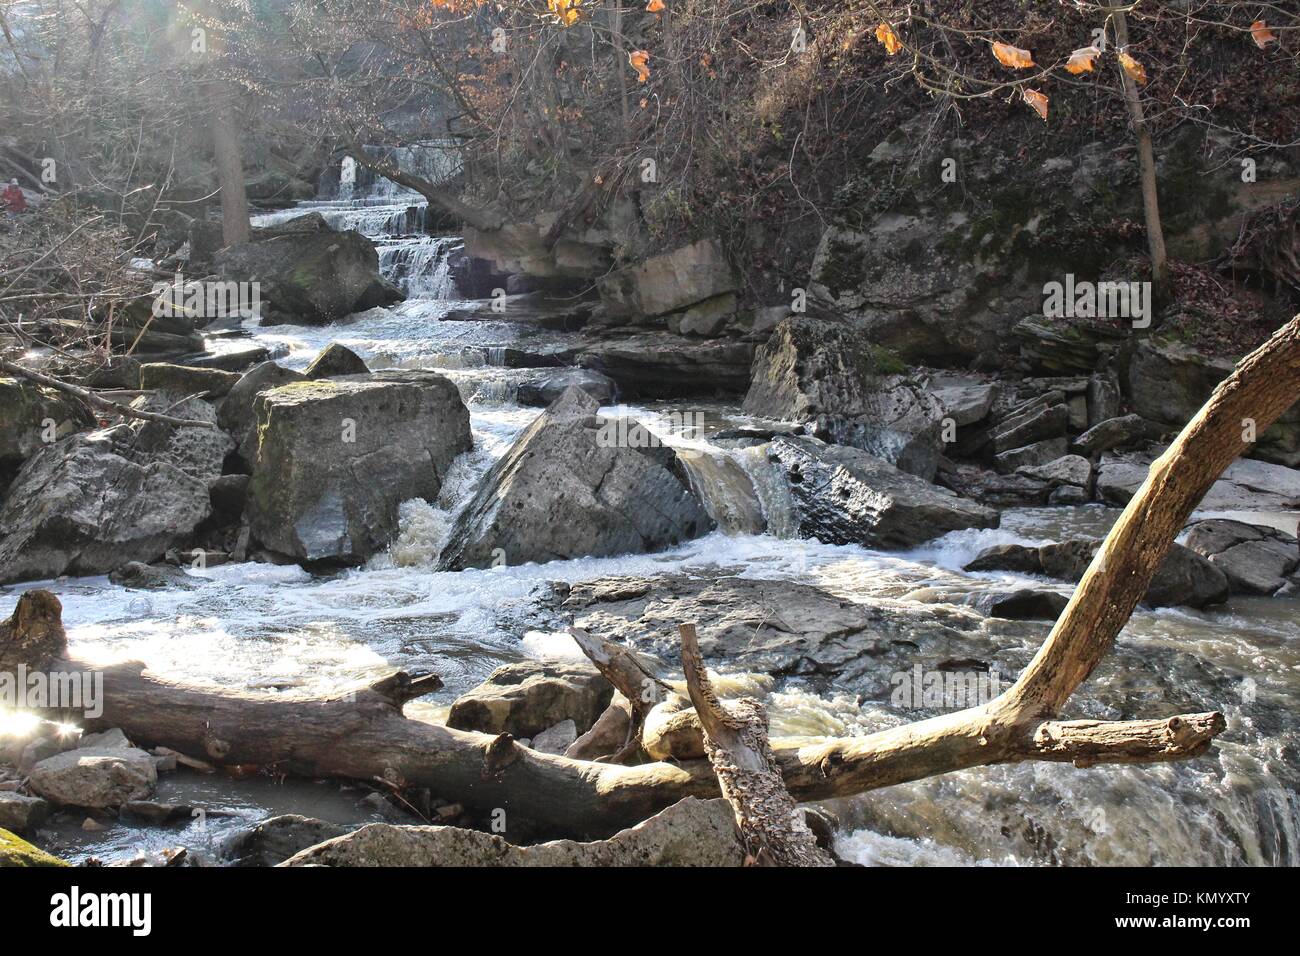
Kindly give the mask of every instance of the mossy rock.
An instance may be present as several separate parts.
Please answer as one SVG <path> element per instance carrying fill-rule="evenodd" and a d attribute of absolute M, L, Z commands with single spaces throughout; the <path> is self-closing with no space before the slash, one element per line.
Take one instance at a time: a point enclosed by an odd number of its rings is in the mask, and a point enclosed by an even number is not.
<path fill-rule="evenodd" d="M 61 867 L 70 866 L 66 862 L 30 844 L 6 830 L 0 828 L 0 868 L 7 867 Z"/>

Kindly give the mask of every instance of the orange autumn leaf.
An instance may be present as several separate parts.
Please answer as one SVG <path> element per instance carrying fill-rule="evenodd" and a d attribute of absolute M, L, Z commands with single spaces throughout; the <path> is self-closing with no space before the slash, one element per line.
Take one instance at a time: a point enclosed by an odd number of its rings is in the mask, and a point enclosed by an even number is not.
<path fill-rule="evenodd" d="M 1044 94 L 1036 90 L 1026 89 L 1023 92 L 1024 100 L 1037 112 L 1044 121 L 1047 121 L 1048 111 L 1048 102 L 1049 98 Z"/>
<path fill-rule="evenodd" d="M 888 24 L 882 23 L 876 28 L 875 35 L 877 40 L 884 45 L 888 55 L 893 56 L 901 50 L 902 46 L 901 42 Z"/>
<path fill-rule="evenodd" d="M 548 8 L 560 21 L 566 27 L 573 25 L 579 18 L 580 14 L 578 8 L 583 0 L 548 0 Z"/>
<path fill-rule="evenodd" d="M 1073 51 L 1065 66 L 1066 70 L 1072 74 L 1077 75 L 1081 73 L 1093 71 L 1096 58 L 1100 55 L 1101 51 L 1097 46 L 1088 46 Z"/>
<path fill-rule="evenodd" d="M 1257 46 L 1262 49 L 1267 47 L 1270 42 L 1279 42 L 1277 38 L 1268 27 L 1265 21 L 1261 20 L 1257 20 L 1252 23 L 1251 28 L 1252 37 Z"/>
<path fill-rule="evenodd" d="M 637 50 L 629 53 L 629 64 L 638 72 L 638 82 L 643 83 L 647 82 L 650 72 L 647 65 L 650 55 L 648 51 L 642 50 Z"/>
<path fill-rule="evenodd" d="M 647 12 L 657 13 L 662 11 L 665 9 L 665 5 L 662 0 L 650 0 L 646 7 Z"/>
<path fill-rule="evenodd" d="M 1142 64 L 1125 52 L 1119 52 L 1119 61 L 1126 74 L 1138 84 L 1145 84 L 1147 80 L 1145 70 Z"/>
<path fill-rule="evenodd" d="M 1035 65 L 1030 52 L 1010 45 L 998 42 L 993 42 L 992 51 L 999 62 L 1005 66 L 1013 68 L 1027 68 Z"/>

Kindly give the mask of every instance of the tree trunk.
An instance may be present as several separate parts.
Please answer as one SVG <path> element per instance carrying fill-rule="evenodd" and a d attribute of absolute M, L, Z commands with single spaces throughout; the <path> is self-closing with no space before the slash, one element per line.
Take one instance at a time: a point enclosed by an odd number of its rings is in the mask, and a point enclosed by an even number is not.
<path fill-rule="evenodd" d="M 1120 71 L 1123 92 L 1137 143 L 1145 225 L 1151 264 L 1151 277 L 1155 302 L 1167 302 L 1172 292 L 1158 198 L 1158 187 L 1152 140 L 1147 126 L 1136 83 L 1121 66 Z M 1114 14 L 1117 43 L 1121 51 L 1125 51 L 1130 43 L 1125 13 L 1117 10 Z"/>
<path fill-rule="evenodd" d="M 229 83 L 223 80 L 213 80 L 209 89 L 212 114 L 212 130 L 214 153 L 221 196 L 223 244 L 227 246 L 249 242 L 251 231 L 241 154 L 241 135 L 235 118 L 233 96 Z"/>

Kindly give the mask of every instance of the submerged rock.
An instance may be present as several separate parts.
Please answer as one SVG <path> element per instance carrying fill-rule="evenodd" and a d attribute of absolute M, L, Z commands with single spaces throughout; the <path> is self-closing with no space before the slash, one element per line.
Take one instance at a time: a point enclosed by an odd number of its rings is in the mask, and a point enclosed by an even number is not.
<path fill-rule="evenodd" d="M 253 537 L 271 550 L 304 561 L 361 562 L 388 546 L 397 530 L 398 505 L 412 498 L 436 500 L 453 459 L 471 447 L 468 412 L 454 384 L 433 372 L 407 372 L 385 378 L 347 379 L 297 383 L 261 392 L 255 400 L 259 443 L 250 487 L 247 513 Z"/>
<path fill-rule="evenodd" d="M 181 546 L 210 513 L 209 485 L 221 474 L 223 459 L 234 443 L 221 430 L 133 420 L 107 429 L 75 435 L 40 450 L 20 471 L 0 512 L 0 582 L 60 576 L 105 573 L 130 561 L 153 562 L 169 548 Z M 216 422 L 212 406 L 193 398 L 176 407 L 173 400 L 152 396 L 138 399 L 133 405 L 191 420 Z"/>
<path fill-rule="evenodd" d="M 452 705 L 447 721 L 448 727 L 494 734 L 507 732 L 519 739 L 535 737 L 564 722 L 571 722 L 576 735 L 589 729 L 612 701 L 613 687 L 592 664 L 576 661 L 529 661 L 504 665 L 494 670 L 487 681 L 458 698 Z"/>
<path fill-rule="evenodd" d="M 514 846 L 498 835 L 454 827 L 371 825 L 306 850 L 287 861 L 284 866 L 413 866 L 426 867 L 533 866 L 742 866 L 747 855 L 736 830 L 733 811 L 725 799 L 704 800 L 688 797 L 641 823 L 604 840 L 586 843 L 562 840 L 530 846 Z"/>
<path fill-rule="evenodd" d="M 673 449 L 653 443 L 642 427 L 628 421 L 597 418 L 598 401 L 572 386 L 522 433 L 508 453 L 491 468 L 474 499 L 458 514 L 439 564 L 445 570 L 657 551 L 700 536 L 711 529 L 712 521 L 689 487 Z"/>

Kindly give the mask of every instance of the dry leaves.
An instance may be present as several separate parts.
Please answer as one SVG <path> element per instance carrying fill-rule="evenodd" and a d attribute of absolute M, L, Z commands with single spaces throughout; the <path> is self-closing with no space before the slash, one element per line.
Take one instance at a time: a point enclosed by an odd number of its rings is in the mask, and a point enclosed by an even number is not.
<path fill-rule="evenodd" d="M 876 39 L 885 46 L 886 51 L 888 55 L 893 56 L 901 50 L 902 46 L 901 42 L 891 28 L 887 23 L 882 23 L 877 26 L 875 33 Z"/>
<path fill-rule="evenodd" d="M 552 14 L 556 16 L 563 25 L 567 27 L 573 25 L 579 18 L 580 14 L 578 8 L 583 0 L 548 0 L 548 8 Z"/>
<path fill-rule="evenodd" d="M 1101 55 L 1101 50 L 1095 46 L 1088 46 L 1073 51 L 1065 66 L 1066 70 L 1072 74 L 1076 75 L 1086 72 L 1093 72 L 1097 57 Z"/>
<path fill-rule="evenodd" d="M 1030 52 L 1026 50 L 998 42 L 992 42 L 992 52 L 1002 65 L 1013 68 L 1028 68 L 1035 65 Z"/>
<path fill-rule="evenodd" d="M 1257 46 L 1262 49 L 1266 48 L 1270 42 L 1279 42 L 1277 38 L 1268 27 L 1265 21 L 1261 20 L 1257 20 L 1252 23 L 1251 28 L 1252 37 Z"/>
<path fill-rule="evenodd" d="M 1039 91 L 1030 89 L 1024 89 L 1023 94 L 1024 100 L 1037 112 L 1045 122 L 1047 120 L 1048 112 L 1048 104 L 1049 98 L 1044 94 Z"/>
<path fill-rule="evenodd" d="M 648 12 L 657 13 L 662 11 L 666 8 L 663 0 L 650 0 L 645 9 Z"/>
<path fill-rule="evenodd" d="M 650 74 L 647 63 L 650 57 L 649 52 L 644 50 L 636 50 L 629 54 L 629 64 L 638 72 L 638 83 L 644 83 L 648 81 Z"/>
<path fill-rule="evenodd" d="M 1142 64 L 1131 56 L 1126 52 L 1120 52 L 1118 56 L 1121 65 L 1125 73 L 1139 85 L 1145 84 L 1147 80 L 1145 70 Z"/>

